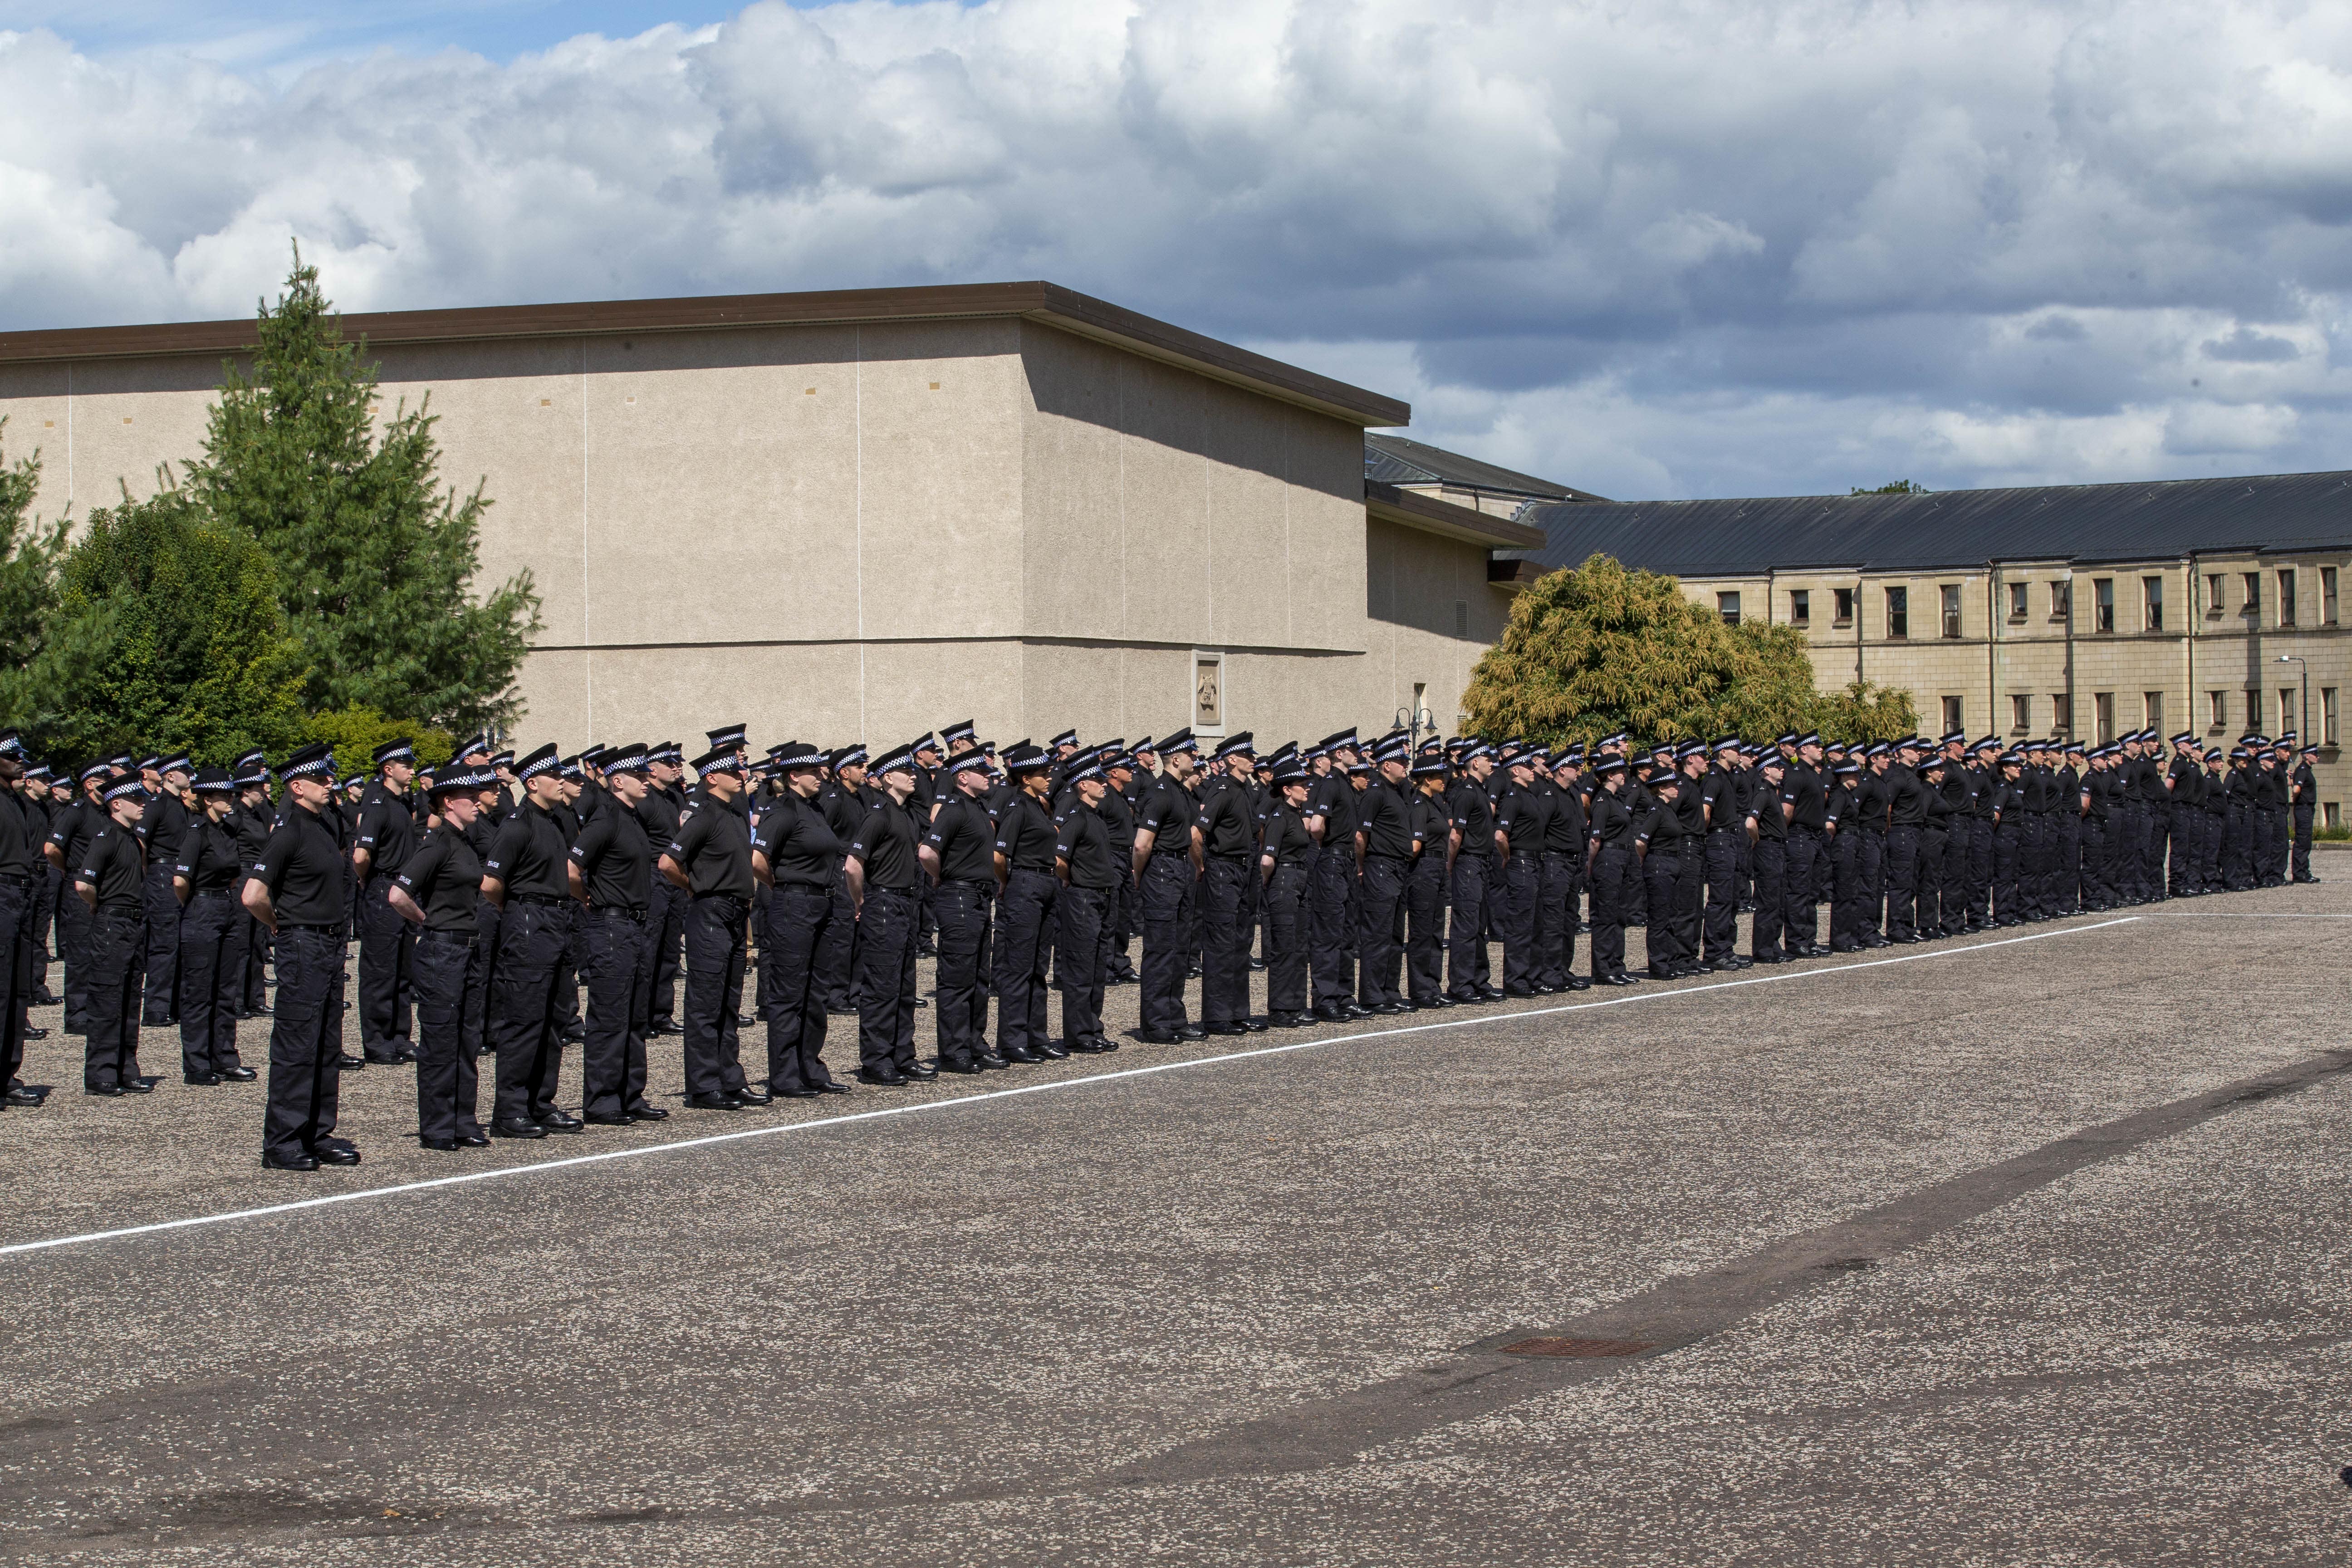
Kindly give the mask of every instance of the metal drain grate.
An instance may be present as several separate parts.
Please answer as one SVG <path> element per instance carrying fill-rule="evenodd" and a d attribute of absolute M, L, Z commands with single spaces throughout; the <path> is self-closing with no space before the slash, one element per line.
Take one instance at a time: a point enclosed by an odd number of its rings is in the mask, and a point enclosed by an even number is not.
<path fill-rule="evenodd" d="M 1652 1342 L 1621 1340 L 1556 1337 L 1534 1337 L 1501 1346 L 1501 1353 L 1526 1356 L 1559 1358 L 1596 1358 L 1633 1356 L 1655 1348 Z"/>

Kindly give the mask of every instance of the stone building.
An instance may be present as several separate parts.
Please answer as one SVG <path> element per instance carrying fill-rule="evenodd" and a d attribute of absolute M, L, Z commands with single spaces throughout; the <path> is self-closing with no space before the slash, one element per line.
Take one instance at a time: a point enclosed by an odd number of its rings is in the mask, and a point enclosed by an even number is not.
<path fill-rule="evenodd" d="M 1865 679 L 1911 691 L 1926 731 L 2019 738 L 2052 734 L 2097 742 L 2131 730 L 2190 731 L 2223 749 L 2247 731 L 2318 737 L 2324 818 L 2336 824 L 2352 780 L 2339 749 L 2342 699 L 2352 687 L 2352 648 L 2338 598 L 2352 562 L 2352 473 L 2336 473 L 1925 493 L 1626 503 L 1535 502 L 1515 514 L 1547 530 L 1545 547 L 1496 563 L 1496 578 L 1516 584 L 1598 553 L 1679 578 L 1684 593 L 1732 620 L 1755 616 L 1804 629 L 1821 686 Z"/>
<path fill-rule="evenodd" d="M 1541 531 L 1437 489 L 1366 480 L 1364 430 L 1408 423 L 1410 406 L 1046 283 L 1023 283 L 408 311 L 344 318 L 381 369 L 385 404 L 431 402 L 448 481 L 488 494 L 481 570 L 489 582 L 529 568 L 544 602 L 543 626 L 521 675 L 521 740 L 686 736 L 722 721 L 746 720 L 755 738 L 888 742 L 968 715 L 990 736 L 1164 733 L 1180 726 L 1312 737 L 1349 723 L 1377 729 L 1415 709 L 1451 727 L 1473 664 L 1502 626 L 1508 593 L 1492 583 L 1494 552 L 1541 544 Z M 252 342 L 251 321 L 220 321 L 0 333 L 0 409 L 9 457 L 40 451 L 44 514 L 100 507 L 199 450 L 222 363 Z"/>

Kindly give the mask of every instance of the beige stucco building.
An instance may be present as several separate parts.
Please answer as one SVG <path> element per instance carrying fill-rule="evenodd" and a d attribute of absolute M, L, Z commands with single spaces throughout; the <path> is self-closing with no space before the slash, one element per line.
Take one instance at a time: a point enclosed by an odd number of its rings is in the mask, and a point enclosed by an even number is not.
<path fill-rule="evenodd" d="M 1497 571 L 1520 581 L 1601 552 L 1631 566 L 1675 574 L 1686 595 L 1730 618 L 1756 617 L 1802 627 L 1823 689 L 1862 679 L 1911 692 L 1924 730 L 2014 739 L 2053 735 L 2095 742 L 2146 727 L 2168 736 L 2185 731 L 2226 752 L 2243 732 L 2317 737 L 2324 818 L 2336 823 L 2352 791 L 2352 766 L 2340 751 L 2342 700 L 2352 688 L 2352 642 L 2338 601 L 2352 559 L 2352 474 L 2333 473 L 1911 495 L 1529 506 L 1517 515 L 1549 529 L 1548 545 Z"/>
<path fill-rule="evenodd" d="M 1416 706 L 1450 729 L 1473 664 L 1503 625 L 1508 591 L 1490 582 L 1494 552 L 1541 543 L 1538 530 L 1433 493 L 1367 480 L 1363 430 L 1409 422 L 1410 406 L 1042 282 L 391 313 L 344 319 L 380 365 L 386 406 L 431 399 L 447 481 L 492 499 L 481 544 L 484 580 L 531 572 L 545 621 L 520 678 L 522 741 L 680 737 L 740 719 L 758 739 L 892 742 L 965 716 L 992 737 L 1163 733 L 1181 726 L 1310 739 L 1349 723 L 1380 730 Z M 0 333 L 0 409 L 9 457 L 40 451 L 42 513 L 88 512 L 199 450 L 222 363 L 252 341 L 249 321 Z"/>

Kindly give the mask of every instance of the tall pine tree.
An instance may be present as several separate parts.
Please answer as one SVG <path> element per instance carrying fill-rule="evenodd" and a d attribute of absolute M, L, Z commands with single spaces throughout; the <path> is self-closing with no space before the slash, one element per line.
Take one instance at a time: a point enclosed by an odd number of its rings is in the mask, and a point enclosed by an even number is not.
<path fill-rule="evenodd" d="M 257 539 L 275 562 L 287 623 L 310 668 L 302 701 L 313 711 L 366 707 L 397 719 L 466 730 L 512 719 L 518 707 L 512 682 L 540 622 L 530 574 L 523 572 L 478 600 L 469 594 L 478 567 L 479 521 L 489 503 L 478 486 L 466 497 L 440 486 L 432 414 L 400 404 L 377 431 L 377 366 L 362 361 L 366 342 L 351 343 L 298 248 L 284 294 L 258 310 L 258 343 L 249 373 L 230 363 L 211 417 L 205 455 L 186 470 L 185 490 L 214 517 Z"/>
<path fill-rule="evenodd" d="M 30 729 L 38 723 L 40 693 L 31 669 L 37 656 L 46 645 L 58 596 L 58 568 L 66 552 L 68 526 L 63 517 L 45 524 L 30 513 L 39 485 L 40 465 L 38 452 L 10 464 L 0 457 L 0 722 Z M 6 420 L 0 417 L 0 439 L 5 439 Z"/>

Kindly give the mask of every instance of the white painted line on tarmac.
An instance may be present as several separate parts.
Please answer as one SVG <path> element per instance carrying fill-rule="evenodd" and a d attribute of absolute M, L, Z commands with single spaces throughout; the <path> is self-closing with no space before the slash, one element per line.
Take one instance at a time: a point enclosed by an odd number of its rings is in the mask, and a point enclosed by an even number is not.
<path fill-rule="evenodd" d="M 397 1195 L 905 1116 L 950 1110 L 1024 1096 L 1075 1089 L 1126 1079 L 1412 1034 L 1556 1016 L 1617 1006 L 1690 997 L 1727 989 L 1835 977 L 1879 967 L 1966 955 L 2027 942 L 2080 934 L 2133 922 L 2144 917 L 2128 917 L 1994 941 L 1821 968 L 1752 976 L 1674 990 L 1652 991 L 1562 1005 L 1474 1016 L 1219 1054 L 814 1120 L 761 1127 L 377 1187 L 243 1209 L 0 1247 L 1 1257 L 302 1211 Z"/>
<path fill-rule="evenodd" d="M 2278 911 L 2171 910 L 2152 911 L 2152 918 L 2298 919 L 2326 920 L 2352 920 L 2352 913 Z"/>

